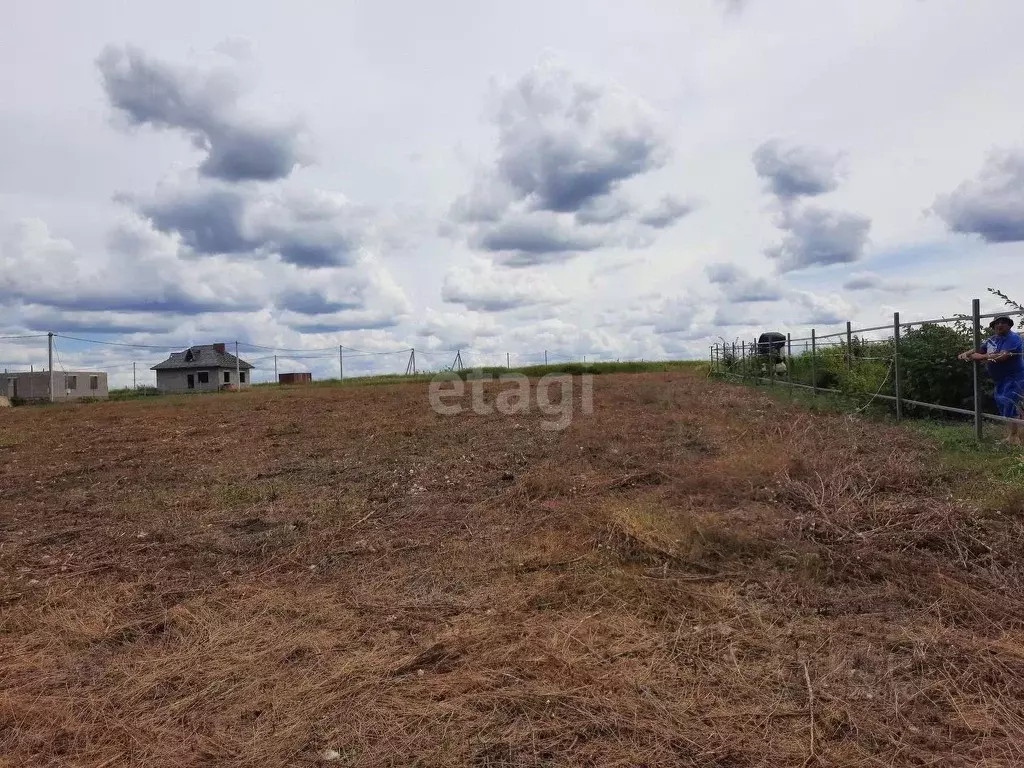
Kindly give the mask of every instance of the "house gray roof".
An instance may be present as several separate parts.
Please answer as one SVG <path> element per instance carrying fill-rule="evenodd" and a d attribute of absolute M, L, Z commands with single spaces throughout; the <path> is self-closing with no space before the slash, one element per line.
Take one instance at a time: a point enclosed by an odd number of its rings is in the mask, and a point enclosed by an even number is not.
<path fill-rule="evenodd" d="M 151 370 L 171 370 L 213 368 L 236 368 L 236 356 L 226 351 L 225 344 L 211 344 L 194 346 L 180 352 L 171 353 L 168 359 L 152 367 Z M 253 369 L 253 365 L 237 357 L 239 368 L 245 370 Z"/>

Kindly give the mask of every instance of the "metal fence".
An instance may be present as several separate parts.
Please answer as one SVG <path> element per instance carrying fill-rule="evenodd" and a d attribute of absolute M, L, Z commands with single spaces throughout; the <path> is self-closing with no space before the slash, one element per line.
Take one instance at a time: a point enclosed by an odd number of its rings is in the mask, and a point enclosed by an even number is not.
<path fill-rule="evenodd" d="M 891 324 L 856 329 L 847 321 L 845 330 L 823 334 L 812 328 L 808 336 L 795 338 L 787 332 L 783 346 L 781 339 L 777 344 L 786 354 L 759 340 L 715 343 L 709 350 L 713 374 L 749 381 L 809 390 L 815 395 L 819 393 L 849 395 L 849 391 L 819 385 L 819 374 L 824 357 L 830 347 L 838 347 L 847 369 L 864 360 L 882 361 L 888 366 L 885 379 L 875 392 L 856 393 L 894 404 L 896 420 L 902 421 L 906 406 L 971 417 L 973 421 L 975 437 L 981 440 L 984 421 L 1024 424 L 1024 420 L 1006 417 L 985 411 L 983 391 L 984 375 L 981 362 L 973 361 L 972 382 L 973 408 L 964 408 L 907 398 L 903 392 L 904 377 L 901 368 L 901 344 L 905 331 L 926 326 L 955 323 L 965 324 L 970 328 L 974 349 L 979 349 L 985 337 L 982 330 L 982 321 L 1003 316 L 1024 316 L 1024 312 L 1016 310 L 982 314 L 980 299 L 974 299 L 970 314 L 902 323 L 899 312 L 895 312 Z M 810 369 L 810 384 L 794 381 L 794 370 L 798 361 L 806 361 Z M 880 356 L 864 355 L 863 349 L 883 349 Z M 882 339 L 868 339 L 865 334 L 887 334 Z M 890 379 L 889 393 L 883 392 Z M 795 347 L 798 351 L 797 358 L 792 354 Z M 802 343 L 804 352 L 798 352 Z"/>

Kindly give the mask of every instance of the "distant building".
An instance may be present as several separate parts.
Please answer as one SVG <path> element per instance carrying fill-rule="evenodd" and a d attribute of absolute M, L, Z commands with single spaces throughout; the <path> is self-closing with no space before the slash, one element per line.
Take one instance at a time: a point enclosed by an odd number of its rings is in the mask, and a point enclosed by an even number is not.
<path fill-rule="evenodd" d="M 251 383 L 249 372 L 254 366 L 226 351 L 224 343 L 194 346 L 180 352 L 172 353 L 168 359 L 152 367 L 156 374 L 157 389 L 164 393 L 217 390 L 223 388 L 246 388 Z M 238 376 L 236 381 L 236 367 Z"/>
<path fill-rule="evenodd" d="M 312 382 L 312 374 L 309 372 L 292 372 L 279 374 L 278 380 L 279 384 L 303 384 Z"/>
<path fill-rule="evenodd" d="M 91 371 L 54 371 L 52 376 L 54 388 L 53 400 L 63 402 L 87 398 L 108 399 L 107 373 Z M 0 374 L 0 395 L 12 400 L 35 401 L 50 401 L 51 374 L 48 370 L 32 372 L 6 373 Z"/>

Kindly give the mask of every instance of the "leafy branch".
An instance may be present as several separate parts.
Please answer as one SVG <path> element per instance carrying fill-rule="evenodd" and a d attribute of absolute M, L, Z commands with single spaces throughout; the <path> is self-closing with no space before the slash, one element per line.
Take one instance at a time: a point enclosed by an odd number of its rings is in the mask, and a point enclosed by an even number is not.
<path fill-rule="evenodd" d="M 1000 298 L 1008 306 L 1020 312 L 1024 312 L 1024 306 L 1012 300 L 1005 294 L 997 289 L 987 288 L 988 292 Z"/>

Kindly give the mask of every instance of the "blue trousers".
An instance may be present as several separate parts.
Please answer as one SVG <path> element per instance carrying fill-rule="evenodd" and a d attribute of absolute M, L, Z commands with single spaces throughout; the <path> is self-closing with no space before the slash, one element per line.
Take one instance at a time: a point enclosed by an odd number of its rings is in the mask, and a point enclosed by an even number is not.
<path fill-rule="evenodd" d="M 1024 379 L 1015 379 L 1011 378 L 995 382 L 994 387 L 994 398 L 1000 415 L 1009 418 L 1017 418 L 1020 405 L 1024 397 Z"/>

